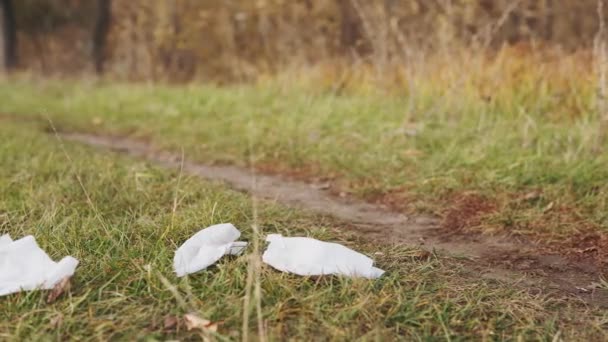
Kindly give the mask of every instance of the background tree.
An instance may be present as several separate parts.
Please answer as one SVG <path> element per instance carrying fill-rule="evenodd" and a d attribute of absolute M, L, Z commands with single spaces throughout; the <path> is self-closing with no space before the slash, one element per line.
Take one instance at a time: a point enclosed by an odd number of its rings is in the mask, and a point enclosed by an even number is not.
<path fill-rule="evenodd" d="M 97 0 L 97 15 L 93 35 L 93 58 L 96 72 L 99 74 L 103 73 L 105 56 L 105 49 L 110 25 L 111 15 L 111 0 Z"/>
<path fill-rule="evenodd" d="M 16 33 L 14 9 L 12 0 L 0 0 L 0 59 L 1 69 L 9 70 L 15 67 L 17 61 L 16 58 L 16 46 L 17 40 Z"/>
<path fill-rule="evenodd" d="M 348 50 L 357 47 L 357 46 L 363 38 L 360 20 L 356 11 L 356 10 L 350 0 L 340 0 L 338 1 L 341 18 L 340 25 L 340 39 L 341 47 L 344 51 L 349 52 Z"/>

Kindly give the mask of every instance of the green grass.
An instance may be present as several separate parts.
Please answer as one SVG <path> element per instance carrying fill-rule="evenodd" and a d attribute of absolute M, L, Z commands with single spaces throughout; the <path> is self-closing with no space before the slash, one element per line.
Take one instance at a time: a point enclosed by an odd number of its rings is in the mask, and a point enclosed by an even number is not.
<path fill-rule="evenodd" d="M 242 336 L 243 298 L 245 294 L 248 265 L 246 256 L 222 259 L 216 266 L 185 279 L 176 279 L 170 270 L 175 247 L 200 228 L 214 223 L 231 222 L 241 229 L 245 239 L 252 241 L 252 202 L 247 196 L 202 180 L 73 144 L 62 144 L 54 137 L 40 132 L 34 124 L 1 122 L 0 127 L 0 231 L 16 238 L 33 233 L 42 247 L 55 259 L 70 254 L 81 261 L 74 278 L 71 293 L 48 305 L 40 292 L 22 293 L 0 298 L 0 340 L 63 340 L 67 339 L 136 340 L 195 339 L 198 335 L 183 329 L 164 331 L 162 322 L 166 315 L 180 315 L 193 311 L 206 318 L 220 322 L 218 340 L 237 340 Z M 259 215 L 259 224 L 264 233 L 278 232 L 293 235 L 305 235 L 341 242 L 369 254 L 381 250 L 384 254 L 375 256 L 379 266 L 387 270 L 386 276 L 374 281 L 327 277 L 312 279 L 283 274 L 266 267 L 261 269 L 262 311 L 268 335 L 273 341 L 288 338 L 299 340 L 352 340 L 356 338 L 367 340 L 462 340 L 477 339 L 500 340 L 518 339 L 551 341 L 557 335 L 565 339 L 598 340 L 606 337 L 606 312 L 588 310 L 573 302 L 553 300 L 528 294 L 508 286 L 466 277 L 458 261 L 444 258 L 418 262 L 410 256 L 414 251 L 405 247 L 389 248 L 366 243 L 353 236 L 336 233 L 331 222 L 308 217 L 296 211 L 262 202 Z M 115 94 L 114 104 L 122 102 L 115 90 L 101 89 L 91 95 L 97 104 L 111 93 Z M 119 116 L 108 112 L 104 118 L 112 128 Z M 232 139 L 220 139 L 218 144 L 238 146 Z M 198 127 L 200 131 L 210 135 L 220 134 L 212 129 Z M 255 314 L 252 310 L 250 326 L 255 337 Z M 164 278 L 175 287 L 177 295 L 167 287 Z M 90 119 L 83 114 L 77 122 L 83 124 Z M 134 119 L 125 114 L 125 122 L 135 124 Z M 75 110 L 63 119 L 77 117 Z M 175 122 L 167 126 L 186 128 Z M 149 120 L 146 129 L 156 129 Z M 218 93 L 227 102 L 229 95 Z M 56 101 L 41 98 L 42 103 Z M 155 98 L 142 89 L 146 97 Z"/>
<path fill-rule="evenodd" d="M 547 81 L 523 78 L 500 90 L 491 101 L 483 100 L 475 90 L 464 86 L 448 92 L 442 84 L 422 83 L 414 95 L 342 94 L 270 84 L 218 88 L 210 86 L 160 86 L 108 84 L 13 79 L 0 84 L 0 111 L 18 115 L 35 115 L 45 120 L 50 117 L 60 129 L 124 135 L 145 139 L 159 147 L 185 152 L 189 158 L 205 161 L 245 164 L 253 148 L 258 166 L 275 171 L 331 179 L 335 188 L 368 199 L 388 198 L 393 205 L 407 211 L 443 213 L 458 194 L 474 191 L 497 203 L 499 210 L 483 221 L 481 229 L 535 235 L 562 241 L 583 228 L 606 232 L 608 222 L 608 154 L 597 152 L 608 147 L 606 143 L 598 143 L 599 120 L 593 108 L 593 87 L 573 88 L 565 94 Z M 517 200 L 533 190 L 541 194 L 533 200 Z M 415 123 L 417 129 L 407 134 L 412 128 L 405 123 Z M 545 210 L 551 204 L 553 211 Z"/>

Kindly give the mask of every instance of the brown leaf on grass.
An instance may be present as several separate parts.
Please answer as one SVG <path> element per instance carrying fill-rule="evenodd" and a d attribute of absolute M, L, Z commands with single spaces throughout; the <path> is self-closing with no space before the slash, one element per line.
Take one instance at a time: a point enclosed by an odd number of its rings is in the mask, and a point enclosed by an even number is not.
<path fill-rule="evenodd" d="M 52 303 L 56 301 L 58 297 L 59 297 L 64 293 L 70 290 L 71 286 L 70 277 L 65 277 L 65 278 L 55 285 L 54 287 L 50 292 L 47 297 L 47 303 Z"/>
<path fill-rule="evenodd" d="M 422 151 L 415 149 L 405 149 L 407 150 L 403 151 L 403 155 L 407 157 L 418 157 L 423 155 L 424 154 Z"/>
<path fill-rule="evenodd" d="M 421 250 L 417 250 L 411 254 L 411 257 L 415 260 L 427 260 L 431 259 L 432 255 L 432 253 L 428 251 L 420 249 Z"/>
<path fill-rule="evenodd" d="M 331 184 L 327 182 L 325 183 L 320 183 L 314 184 L 311 186 L 315 189 L 320 190 L 326 190 L 331 188 Z"/>
<path fill-rule="evenodd" d="M 577 250 L 578 253 L 582 254 L 589 253 L 593 253 L 598 251 L 598 247 L 596 246 L 586 248 Z"/>
<path fill-rule="evenodd" d="M 173 330 L 178 326 L 179 320 L 178 322 L 178 317 L 173 315 L 167 315 L 169 316 L 165 316 L 163 320 L 163 329 L 166 330 Z"/>
<path fill-rule="evenodd" d="M 542 212 L 545 213 L 553 209 L 553 208 L 555 204 L 555 202 L 551 201 L 553 202 L 551 202 L 544 208 L 543 208 Z"/>
<path fill-rule="evenodd" d="M 201 318 L 193 313 L 184 315 L 184 320 L 186 324 L 186 327 L 188 331 L 195 329 L 200 330 L 204 332 L 217 332 L 217 323 L 212 322 L 206 319 Z"/>
<path fill-rule="evenodd" d="M 63 322 L 63 318 L 64 318 L 62 314 L 58 314 L 56 315 L 50 319 L 49 324 L 52 329 L 56 329 L 56 328 L 60 327 Z"/>
<path fill-rule="evenodd" d="M 522 198 L 524 200 L 529 201 L 533 201 L 538 199 L 541 198 L 542 194 L 540 191 L 535 190 L 525 194 Z"/>

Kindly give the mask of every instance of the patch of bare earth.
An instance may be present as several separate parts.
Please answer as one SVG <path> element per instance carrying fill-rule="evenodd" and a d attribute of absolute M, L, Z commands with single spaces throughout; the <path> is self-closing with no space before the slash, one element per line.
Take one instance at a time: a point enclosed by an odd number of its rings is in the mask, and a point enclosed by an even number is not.
<path fill-rule="evenodd" d="M 254 174 L 250 170 L 233 166 L 204 164 L 181 160 L 181 155 L 160 151 L 148 144 L 129 139 L 88 134 L 64 133 L 61 138 L 123 153 L 169 168 L 183 167 L 184 172 L 204 178 L 223 182 L 237 190 L 247 192 L 259 198 L 334 218 L 340 227 L 357 233 L 376 243 L 418 246 L 424 250 L 437 252 L 450 257 L 462 257 L 472 276 L 518 284 L 531 290 L 577 297 L 586 303 L 608 308 L 608 291 L 594 285 L 606 271 L 595 260 L 573 259 L 564 254 L 555 253 L 538 244 L 508 236 L 490 236 L 467 233 L 465 228 L 481 224 L 482 218 L 496 210 L 496 203 L 475 193 L 464 194 L 454 199 L 454 203 L 442 220 L 431 216 L 406 216 L 385 206 L 365 202 L 346 196 L 337 196 L 327 187 L 286 178 L 278 175 Z M 585 236 L 580 242 L 575 235 L 570 243 L 583 248 L 582 253 L 606 253 L 599 246 L 606 246 L 606 236 Z"/>
<path fill-rule="evenodd" d="M 442 223 L 442 228 L 449 232 L 461 232 L 467 228 L 476 227 L 482 224 L 484 216 L 492 213 L 497 210 L 497 204 L 491 200 L 481 195 L 473 192 L 456 195 L 452 198 L 450 202 L 453 203 L 444 215 Z"/>

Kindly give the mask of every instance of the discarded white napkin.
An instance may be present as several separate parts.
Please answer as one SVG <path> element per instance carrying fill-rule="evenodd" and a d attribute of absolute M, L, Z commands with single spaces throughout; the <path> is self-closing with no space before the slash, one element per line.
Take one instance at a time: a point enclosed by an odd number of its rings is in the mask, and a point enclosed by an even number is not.
<path fill-rule="evenodd" d="M 29 291 L 37 289 L 51 289 L 64 278 L 72 276 L 78 264 L 78 260 L 70 256 L 66 256 L 60 262 L 54 262 L 38 245 L 33 236 L 26 236 L 14 242 L 9 235 L 4 235 L 0 237 L 0 296 L 6 295 L 21 291 Z"/>
<path fill-rule="evenodd" d="M 197 272 L 204 269 L 213 264 L 226 254 L 237 255 L 241 253 L 247 245 L 247 242 L 240 241 L 236 241 L 240 235 L 240 231 L 231 224 L 228 223 L 211 226 L 201 230 L 190 238 L 177 249 L 174 258 L 174 270 L 178 277 Z"/>
<path fill-rule="evenodd" d="M 278 234 L 269 234 L 266 239 L 270 243 L 263 255 L 263 261 L 278 270 L 304 276 L 336 274 L 357 277 L 362 277 L 371 279 L 380 277 L 385 271 L 373 266 L 373 260 L 364 255 L 339 244 L 320 241 L 312 238 L 298 237 L 284 237 Z"/>

